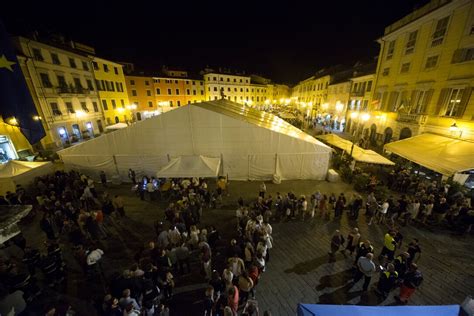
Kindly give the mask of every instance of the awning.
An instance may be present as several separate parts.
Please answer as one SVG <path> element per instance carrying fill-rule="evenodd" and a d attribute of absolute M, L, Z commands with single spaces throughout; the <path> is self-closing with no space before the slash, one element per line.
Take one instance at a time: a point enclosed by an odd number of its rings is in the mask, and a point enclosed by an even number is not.
<path fill-rule="evenodd" d="M 160 178 L 177 178 L 200 177 L 202 178 L 217 177 L 220 167 L 221 162 L 220 158 L 214 158 L 202 156 L 179 156 L 181 157 L 172 158 L 170 162 L 159 171 L 157 172 L 156 176 Z"/>
<path fill-rule="evenodd" d="M 474 142 L 465 141 L 463 140 L 450 138 L 434 134 L 426 133 L 402 140 L 390 143 L 384 146 L 384 150 L 395 154 L 418 164 L 432 170 L 447 176 L 450 176 L 458 172 L 474 169 Z"/>
<path fill-rule="evenodd" d="M 312 304 L 298 304 L 297 313 L 298 316 L 345 316 L 349 315 L 356 316 L 377 316 L 381 315 L 388 316 L 397 316 L 401 315 L 408 316 L 458 316 L 460 312 L 460 305 L 430 306 L 369 306 L 347 305 L 334 305 Z"/>
<path fill-rule="evenodd" d="M 0 208 L 0 243 L 3 243 L 7 241 L 20 233 L 20 229 L 17 224 L 23 217 L 27 216 L 32 209 L 32 205 L 9 205 L 5 206 L 1 205 Z"/>
<path fill-rule="evenodd" d="M 113 130 L 122 129 L 128 127 L 128 125 L 124 123 L 115 123 L 117 124 L 107 126 L 105 129 L 108 130 Z"/>
<path fill-rule="evenodd" d="M 371 150 L 366 150 L 356 145 L 353 146 L 353 143 L 334 134 L 327 134 L 315 137 L 322 140 L 333 146 L 338 148 L 350 154 L 352 149 L 352 156 L 356 162 L 361 162 L 375 164 L 390 165 L 394 165 L 396 164 L 383 156 Z"/>

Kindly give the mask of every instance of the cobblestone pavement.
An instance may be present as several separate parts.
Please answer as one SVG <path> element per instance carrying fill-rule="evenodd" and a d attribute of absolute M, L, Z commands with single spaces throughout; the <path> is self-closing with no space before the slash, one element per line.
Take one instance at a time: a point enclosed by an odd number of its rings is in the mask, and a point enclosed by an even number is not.
<path fill-rule="evenodd" d="M 346 235 L 352 226 L 359 227 L 363 238 L 368 238 L 375 244 L 377 256 L 380 250 L 385 227 L 365 225 L 365 218 L 361 214 L 359 223 L 350 223 L 344 215 L 340 221 L 324 221 L 316 217 L 313 223 L 297 221 L 273 223 L 274 246 L 268 267 L 257 288 L 257 297 L 261 311 L 270 310 L 276 315 L 295 315 L 297 303 L 358 304 L 394 304 L 393 293 L 385 302 L 379 302 L 371 290 L 365 295 L 361 295 L 361 282 L 352 288 L 348 285 L 352 261 L 338 254 L 333 262 L 328 261 L 329 240 L 332 233 L 338 228 Z M 431 231 L 425 228 L 403 227 L 402 232 L 406 241 L 414 237 L 420 239 L 423 252 L 419 265 L 424 274 L 425 281 L 420 290 L 415 293 L 411 304 L 458 304 L 468 295 L 474 293 L 474 257 L 470 245 L 473 241 L 472 236 L 463 237 L 454 235 L 446 231 Z M 111 237 L 99 243 L 105 253 L 103 264 L 107 279 L 114 273 L 129 267 L 138 249 L 154 237 L 153 221 L 164 218 L 164 203 L 142 201 L 131 192 L 129 185 L 107 187 L 111 194 L 120 194 L 124 195 L 127 218 L 111 228 Z M 105 288 L 98 282 L 90 282 L 85 279 L 71 252 L 64 245 L 63 252 L 68 264 L 68 281 L 63 289 L 55 289 L 47 296 L 80 302 L 74 305 L 79 314 L 95 315 L 92 305 L 96 299 L 100 300 Z M 235 235 L 234 217 L 237 197 L 242 196 L 247 203 L 253 200 L 258 192 L 259 182 L 232 182 L 230 186 L 230 196 L 225 197 L 221 209 L 203 211 L 202 225 L 215 225 L 222 234 L 224 244 Z M 171 304 L 175 315 L 202 315 L 199 311 L 200 301 L 203 297 L 205 284 L 199 273 L 198 261 L 192 263 L 193 274 L 176 277 L 175 295 Z M 323 181 L 285 181 L 279 185 L 267 183 L 267 192 L 274 196 L 277 191 L 285 193 L 291 190 L 296 194 L 310 194 L 318 190 L 327 194 L 333 192 L 351 194 L 351 188 L 343 183 L 330 183 Z M 35 222 L 23 227 L 24 234 L 32 246 L 41 247 L 45 235 L 39 231 L 37 215 Z M 223 263 L 223 255 L 218 253 L 214 261 L 214 267 L 220 269 Z M 68 296 L 59 295 L 60 291 Z"/>

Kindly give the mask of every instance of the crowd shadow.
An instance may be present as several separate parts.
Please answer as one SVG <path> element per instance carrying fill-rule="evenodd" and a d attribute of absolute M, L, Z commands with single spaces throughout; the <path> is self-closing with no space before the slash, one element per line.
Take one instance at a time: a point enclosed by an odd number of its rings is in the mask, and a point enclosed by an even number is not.
<path fill-rule="evenodd" d="M 295 264 L 292 268 L 284 270 L 284 272 L 288 274 L 291 273 L 295 273 L 299 275 L 303 275 L 315 270 L 322 265 L 326 263 L 329 263 L 334 262 L 337 260 L 335 256 L 331 256 L 325 255 L 320 257 L 305 261 Z"/>
<path fill-rule="evenodd" d="M 319 281 L 320 283 L 316 288 L 316 290 L 320 291 L 328 287 L 334 288 L 345 285 L 353 278 L 353 271 L 352 269 L 348 269 L 334 274 L 326 275 L 321 277 Z"/>

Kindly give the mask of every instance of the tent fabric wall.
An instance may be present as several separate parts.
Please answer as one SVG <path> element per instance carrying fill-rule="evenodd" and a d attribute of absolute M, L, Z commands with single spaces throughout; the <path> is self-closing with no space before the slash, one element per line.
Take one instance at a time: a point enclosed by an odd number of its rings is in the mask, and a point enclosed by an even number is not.
<path fill-rule="evenodd" d="M 81 156 L 85 157 L 101 155 L 108 157 L 107 162 L 112 158 L 115 168 L 107 168 L 115 174 L 119 173 L 122 179 L 126 179 L 126 169 L 133 168 L 138 174 L 143 173 L 153 174 L 169 162 L 165 157 L 194 156 L 222 157 L 221 171 L 231 179 L 238 180 L 270 180 L 277 171 L 275 155 L 284 154 L 293 155 L 297 162 L 288 165 L 301 166 L 301 154 L 314 154 L 314 159 L 318 159 L 317 163 L 309 164 L 325 170 L 305 169 L 305 179 L 324 179 L 332 150 L 327 146 L 274 115 L 249 108 L 233 102 L 221 100 L 187 105 L 137 123 L 123 129 L 115 131 L 58 152 L 64 163 L 97 174 L 101 164 L 93 164 L 85 158 L 81 159 L 73 156 Z M 299 169 L 289 172 L 287 178 L 291 178 L 290 173 L 301 176 Z M 154 157 L 147 163 L 143 163 L 148 156 Z"/>
<path fill-rule="evenodd" d="M 460 312 L 460 305 L 428 306 L 369 306 L 347 305 L 334 305 L 312 304 L 298 304 L 297 313 L 298 316 L 345 316 L 349 315 L 354 316 L 378 316 L 382 315 L 387 316 L 397 316 L 401 315 L 408 316 L 459 316 Z"/>
<path fill-rule="evenodd" d="M 10 161 L 5 164 L 0 166 L 0 194 L 3 195 L 8 191 L 14 192 L 18 184 L 23 186 L 27 186 L 31 184 L 35 177 L 46 175 L 54 172 L 54 165 L 50 162 L 34 162 L 14 161 Z"/>

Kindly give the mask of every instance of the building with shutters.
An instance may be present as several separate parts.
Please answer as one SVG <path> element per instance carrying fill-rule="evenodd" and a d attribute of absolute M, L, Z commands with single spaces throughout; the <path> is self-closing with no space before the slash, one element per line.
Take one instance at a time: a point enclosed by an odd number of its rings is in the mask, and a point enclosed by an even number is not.
<path fill-rule="evenodd" d="M 467 0 L 434 0 L 385 28 L 384 35 L 378 40 L 380 47 L 377 69 L 373 86 L 373 99 L 369 106 L 370 116 L 363 128 L 365 134 L 375 132 L 379 145 L 395 140 L 402 139 L 427 132 L 465 139 L 474 139 L 474 101 L 472 97 L 472 88 L 474 84 L 474 2 Z M 355 109 L 350 113 L 356 119 L 364 109 Z"/>
<path fill-rule="evenodd" d="M 101 106 L 104 114 L 106 125 L 112 125 L 118 123 L 128 123 L 134 120 L 134 107 L 130 105 L 127 90 L 125 78 L 123 70 L 123 65 L 107 60 L 93 56 L 91 56 L 92 60 L 92 67 L 94 75 Z"/>
<path fill-rule="evenodd" d="M 38 119 L 42 120 L 47 135 L 41 142 L 45 148 L 63 147 L 79 141 L 95 137 L 104 131 L 104 119 L 102 109 L 99 103 L 99 99 L 92 70 L 91 56 L 95 53 L 93 48 L 76 42 L 66 41 L 61 37 L 57 37 L 45 40 L 41 40 L 19 37 L 13 39 L 17 52 L 19 62 L 28 86 L 39 113 Z"/>

